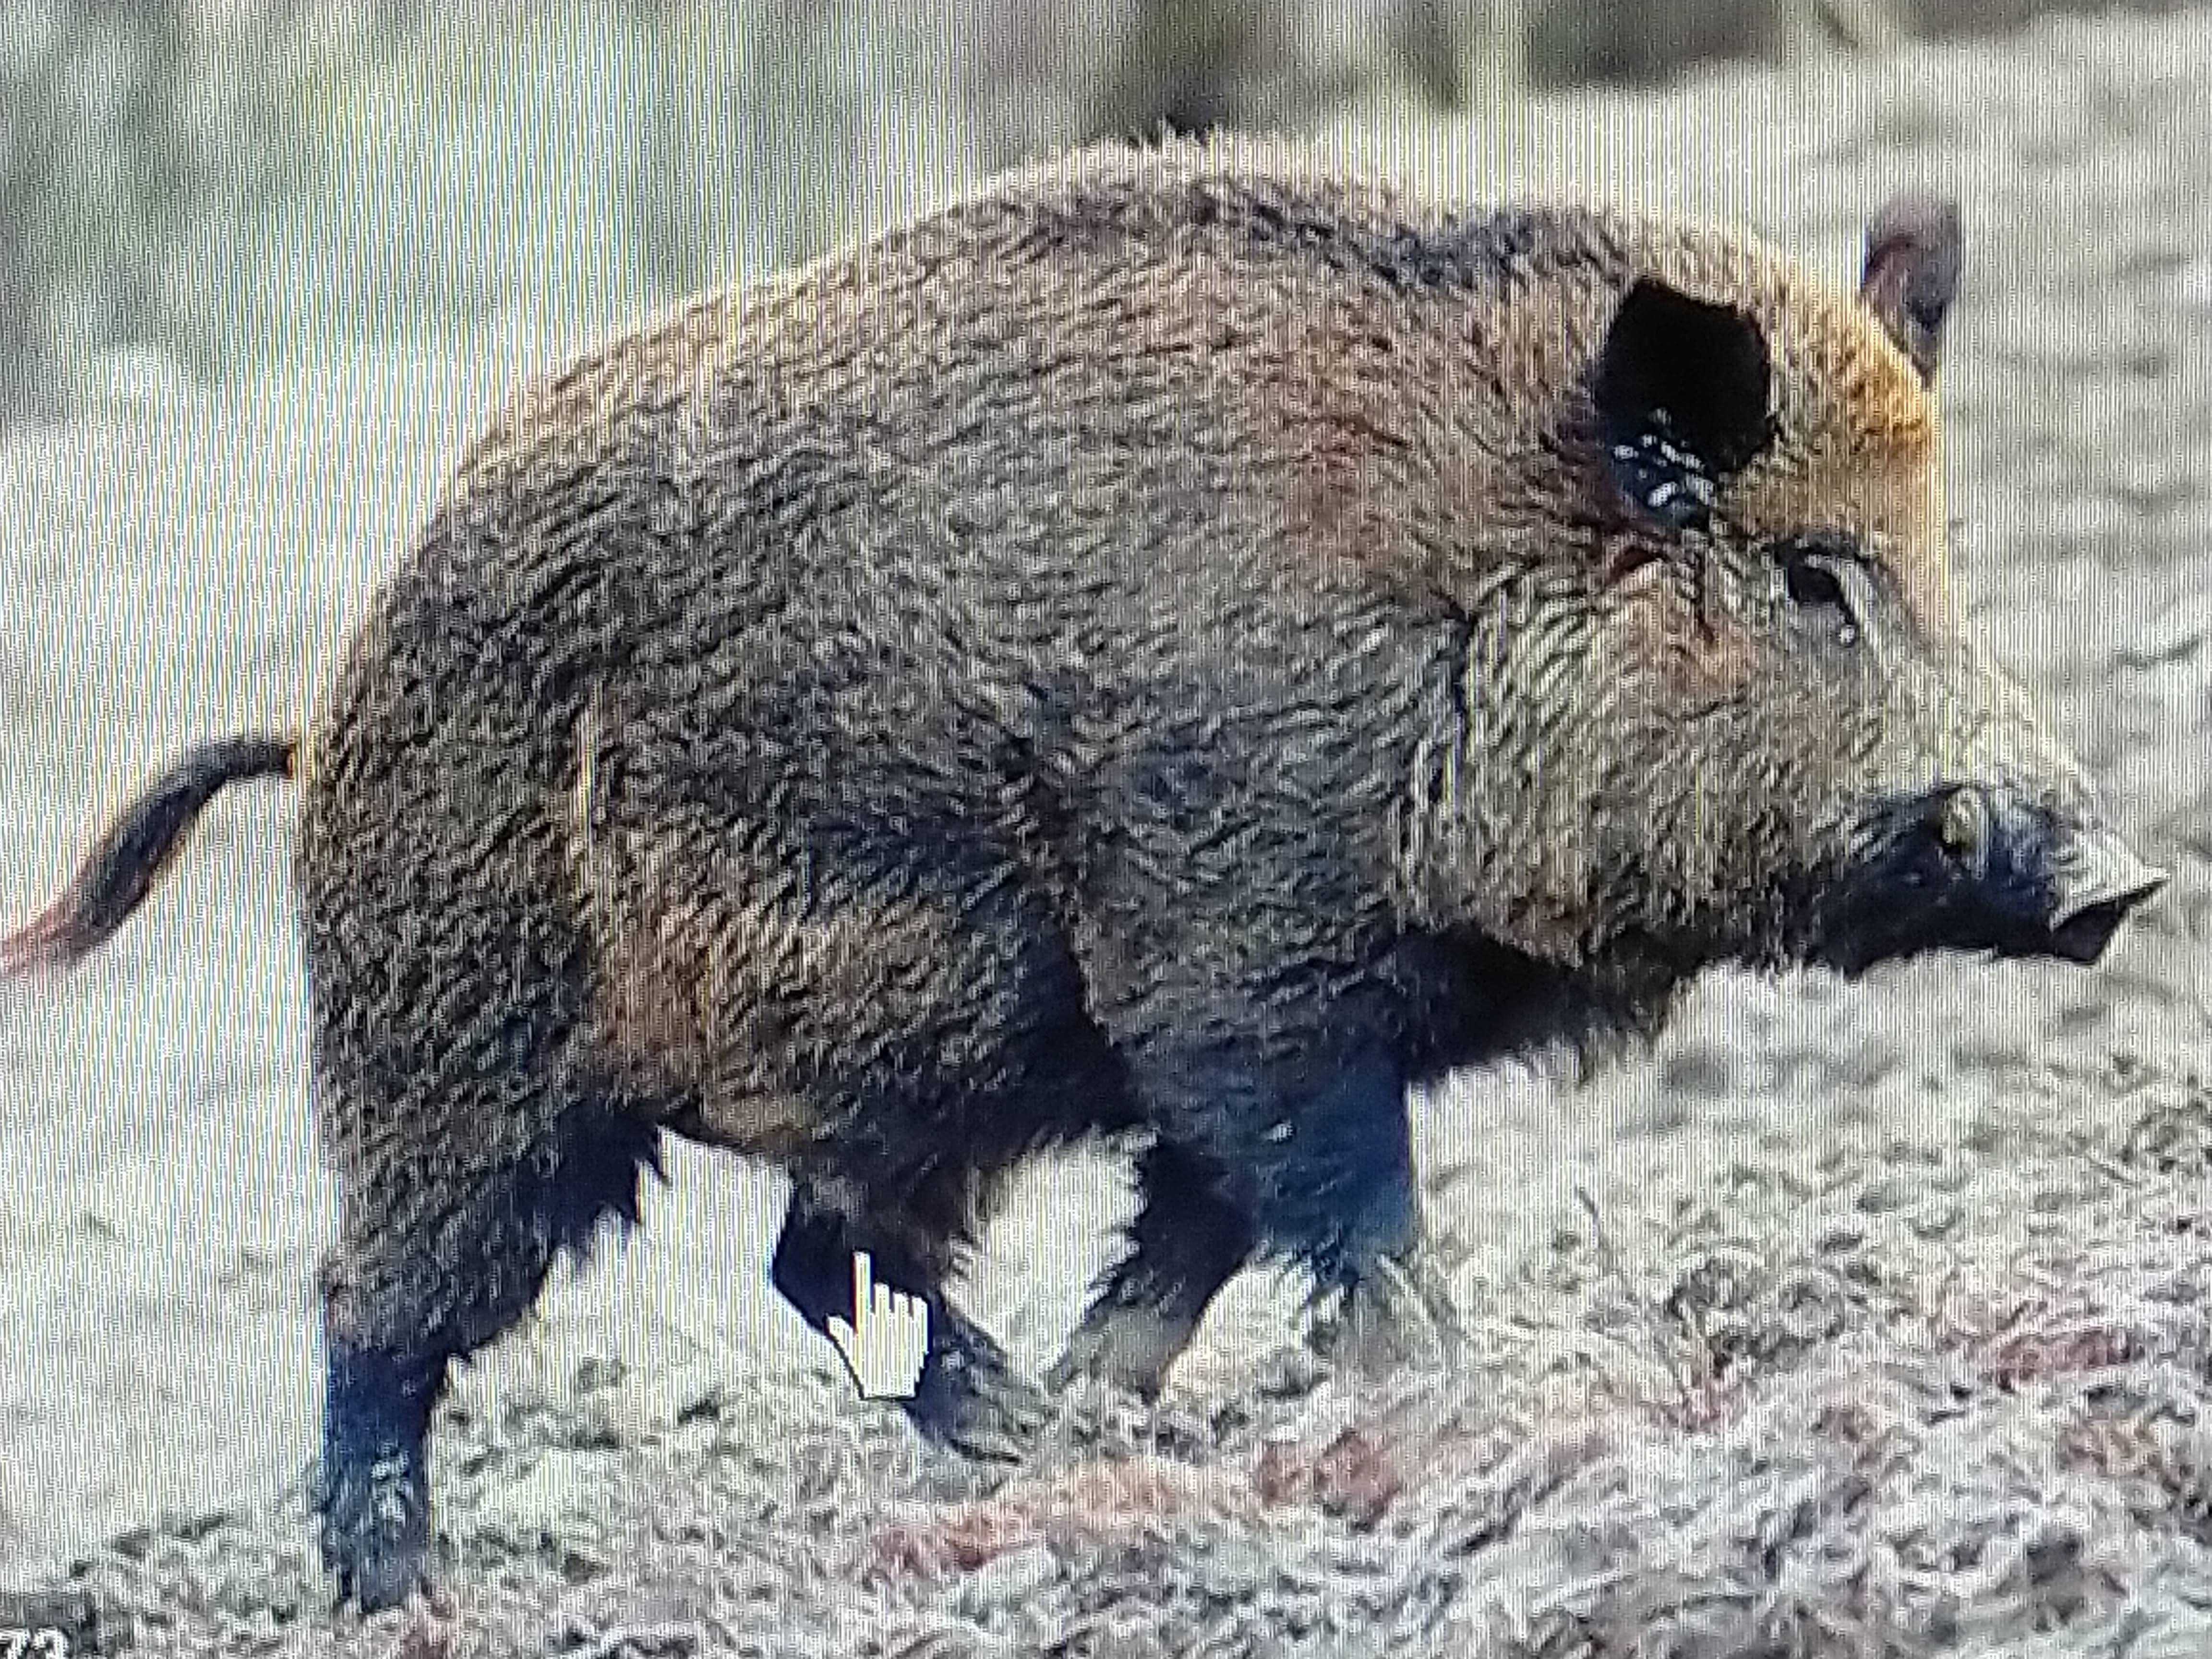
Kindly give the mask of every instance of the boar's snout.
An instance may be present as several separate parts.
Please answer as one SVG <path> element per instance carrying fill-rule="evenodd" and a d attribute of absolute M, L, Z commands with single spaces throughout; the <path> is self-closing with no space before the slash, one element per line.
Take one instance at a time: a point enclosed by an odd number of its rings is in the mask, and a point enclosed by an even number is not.
<path fill-rule="evenodd" d="M 2129 913 L 2155 894 L 2168 880 L 2167 873 L 2147 864 L 2111 828 L 2085 824 L 2059 829 L 2045 837 L 2045 882 L 2040 921 L 2046 952 L 2085 966 L 2099 961 Z"/>
<path fill-rule="evenodd" d="M 1930 828 L 1961 899 L 1956 921 L 1964 930 L 1957 943 L 2016 956 L 2052 956 L 2087 966 L 2100 959 L 2128 914 L 2158 890 L 2168 878 L 2140 858 L 2116 832 L 2087 817 L 2029 802 L 2013 791 L 1968 784 L 1948 792 L 1932 803 Z"/>
<path fill-rule="evenodd" d="M 1932 950 L 1986 951 L 2005 957 L 2054 958 L 2087 966 L 2100 960 L 2129 915 L 2163 887 L 2169 877 L 2142 859 L 2118 834 L 2090 814 L 2036 800 L 2000 787 L 1971 784 L 1949 787 L 1893 811 L 1873 839 L 1878 851 L 1858 880 L 1845 883 L 1820 953 L 1848 974 L 1862 971 L 1878 962 Z"/>

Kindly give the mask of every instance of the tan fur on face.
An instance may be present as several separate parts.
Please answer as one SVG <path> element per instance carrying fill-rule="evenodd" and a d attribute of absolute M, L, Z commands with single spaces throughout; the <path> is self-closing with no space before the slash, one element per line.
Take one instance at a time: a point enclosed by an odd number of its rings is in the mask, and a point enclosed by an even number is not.
<path fill-rule="evenodd" d="M 1936 627 L 1948 617 L 1951 601 L 1943 513 L 1941 441 L 1937 410 L 1916 371 L 1853 298 L 1820 293 L 1768 322 L 1779 362 L 1780 422 L 1787 439 L 1752 465 L 1725 492 L 1726 513 L 1752 534 L 1774 534 L 1823 524 L 1863 540 L 1896 577 L 1924 626 Z"/>

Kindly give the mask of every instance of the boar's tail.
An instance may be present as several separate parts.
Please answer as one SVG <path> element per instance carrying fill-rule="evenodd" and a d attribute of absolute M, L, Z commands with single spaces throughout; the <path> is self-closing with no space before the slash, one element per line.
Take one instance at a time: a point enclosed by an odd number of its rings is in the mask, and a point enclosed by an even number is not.
<path fill-rule="evenodd" d="M 260 777 L 294 777 L 300 737 L 293 735 L 242 735 L 202 742 L 188 749 L 135 795 L 105 830 L 63 893 L 35 917 L 0 939 L 0 976 L 12 977 L 38 969 L 72 968 L 117 933 L 170 867 L 201 812 L 216 795 L 232 783 Z"/>

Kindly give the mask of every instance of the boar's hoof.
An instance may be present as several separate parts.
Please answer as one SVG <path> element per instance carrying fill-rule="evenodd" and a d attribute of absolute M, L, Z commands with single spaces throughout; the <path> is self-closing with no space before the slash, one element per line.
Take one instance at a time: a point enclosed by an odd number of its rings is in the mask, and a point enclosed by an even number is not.
<path fill-rule="evenodd" d="M 1164 1390 L 1167 1374 L 1190 1340 L 1195 1322 L 1153 1306 L 1115 1302 L 1094 1308 L 1070 1339 L 1066 1349 L 1045 1374 L 1045 1387 L 1055 1393 L 1085 1382 L 1097 1382 L 1151 1402 Z"/>
<path fill-rule="evenodd" d="M 339 1607 L 353 1603 L 366 1616 L 402 1605 L 410 1595 L 431 1589 L 427 1567 L 428 1523 L 426 1486 L 419 1466 L 403 1466 L 396 1457 L 365 1469 L 350 1469 L 318 1478 L 316 1496 L 322 1516 L 321 1547 Z"/>
<path fill-rule="evenodd" d="M 1013 1464 L 1024 1461 L 1051 1414 L 1044 1395 L 1018 1373 L 990 1335 L 955 1315 L 933 1333 L 930 1352 L 907 1409 L 910 1419 L 927 1441 L 981 1463 Z"/>
<path fill-rule="evenodd" d="M 430 1525 L 425 1437 L 432 1402 L 443 1382 L 444 1363 L 332 1341 L 327 1353 L 327 1388 L 322 1453 L 312 1485 L 313 1501 L 321 1518 L 321 1548 L 341 1608 L 350 1601 L 368 1615 L 401 1605 L 411 1595 L 431 1590 L 428 1570 Z"/>
<path fill-rule="evenodd" d="M 1354 1284 L 1338 1293 L 1337 1306 L 1311 1326 L 1315 1351 L 1331 1363 L 1377 1378 L 1409 1370 L 1452 1370 L 1464 1347 L 1465 1327 L 1443 1274 L 1425 1249 L 1405 1258 L 1382 1257 L 1367 1266 Z"/>

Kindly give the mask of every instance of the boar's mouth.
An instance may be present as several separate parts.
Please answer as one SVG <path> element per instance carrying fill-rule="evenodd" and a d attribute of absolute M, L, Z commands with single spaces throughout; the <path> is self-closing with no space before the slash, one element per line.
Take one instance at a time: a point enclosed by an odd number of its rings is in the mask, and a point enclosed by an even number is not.
<path fill-rule="evenodd" d="M 2166 884 L 2167 874 L 2148 865 L 2111 829 L 1996 788 L 1966 785 L 1887 805 L 1869 816 L 1843 870 L 1809 908 L 1815 919 L 1808 958 L 1854 976 L 1882 962 L 1937 951 L 1972 952 L 2003 957 L 2057 959 L 2087 967 L 2100 961 L 2129 915 Z"/>

